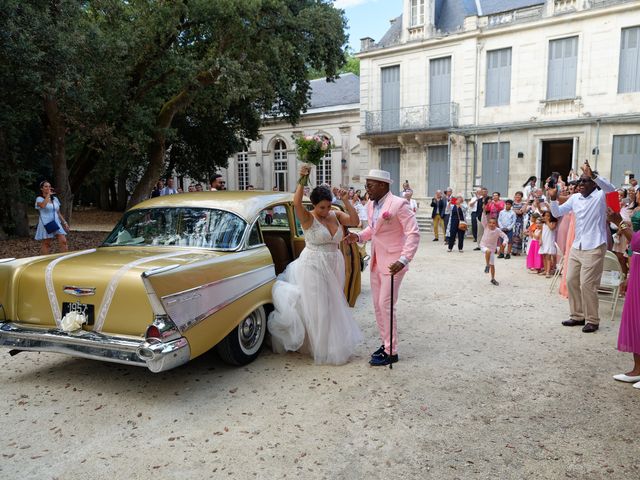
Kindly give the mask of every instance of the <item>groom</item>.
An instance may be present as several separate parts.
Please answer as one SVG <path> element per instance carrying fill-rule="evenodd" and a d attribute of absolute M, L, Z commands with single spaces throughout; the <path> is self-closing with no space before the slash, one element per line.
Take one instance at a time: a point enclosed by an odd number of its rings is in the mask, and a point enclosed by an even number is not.
<path fill-rule="evenodd" d="M 389 190 L 392 182 L 389 172 L 382 170 L 371 170 L 365 178 L 365 187 L 371 200 L 368 204 L 368 227 L 358 234 L 350 233 L 346 240 L 350 243 L 371 241 L 371 289 L 377 323 L 383 345 L 371 355 L 370 365 L 375 366 L 384 366 L 398 361 L 397 346 L 397 322 L 393 322 L 393 332 L 390 332 L 390 312 L 393 307 L 395 320 L 395 307 L 401 282 L 408 268 L 408 263 L 415 255 L 420 239 L 416 218 L 407 200 L 394 195 Z M 391 275 L 395 275 L 394 282 L 393 305 L 391 305 Z M 391 335 L 393 335 L 393 353 L 390 349 L 391 342 Z"/>

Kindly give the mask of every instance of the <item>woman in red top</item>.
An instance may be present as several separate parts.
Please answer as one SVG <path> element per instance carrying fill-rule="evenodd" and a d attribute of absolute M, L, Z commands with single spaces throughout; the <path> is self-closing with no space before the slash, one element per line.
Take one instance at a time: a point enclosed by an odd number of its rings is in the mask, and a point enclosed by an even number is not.
<path fill-rule="evenodd" d="M 492 199 L 488 201 L 484 208 L 489 218 L 493 218 L 497 219 L 500 212 L 502 210 L 505 208 L 505 202 L 500 199 L 500 193 L 495 191 L 492 195 Z"/>

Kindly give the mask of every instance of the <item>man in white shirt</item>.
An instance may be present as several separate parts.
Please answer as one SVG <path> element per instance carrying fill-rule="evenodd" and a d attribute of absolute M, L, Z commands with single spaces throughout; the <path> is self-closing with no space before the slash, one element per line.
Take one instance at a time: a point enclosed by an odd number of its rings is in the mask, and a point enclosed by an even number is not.
<path fill-rule="evenodd" d="M 551 201 L 550 210 L 556 218 L 573 211 L 575 215 L 575 237 L 568 260 L 567 283 L 570 307 L 570 319 L 562 322 L 564 326 L 584 325 L 582 331 L 589 334 L 599 329 L 599 305 L 597 291 L 600 282 L 607 245 L 607 216 L 606 193 L 615 191 L 615 187 L 607 180 L 593 172 L 587 161 L 584 163 L 582 175 L 578 181 L 578 192 L 572 195 L 561 206 L 557 200 L 557 189 L 553 188 L 548 191 Z"/>
<path fill-rule="evenodd" d="M 174 182 L 173 178 L 169 178 L 168 180 L 167 178 L 166 186 L 161 190 L 160 195 L 162 196 L 166 195 L 177 194 L 178 193 L 176 189 L 174 187 Z"/>

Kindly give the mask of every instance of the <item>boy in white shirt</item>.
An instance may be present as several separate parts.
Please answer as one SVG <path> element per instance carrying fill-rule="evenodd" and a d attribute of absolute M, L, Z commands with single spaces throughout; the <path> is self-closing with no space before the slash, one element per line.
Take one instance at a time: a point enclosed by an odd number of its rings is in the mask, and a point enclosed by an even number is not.
<path fill-rule="evenodd" d="M 498 257 L 499 258 L 511 259 L 511 254 L 513 238 L 513 231 L 516 221 L 516 213 L 512 210 L 513 202 L 511 199 L 505 201 L 505 209 L 501 210 L 498 217 L 498 227 L 505 233 L 508 238 L 508 247 L 506 257 L 504 254 L 505 246 L 505 242 L 503 241 L 500 246 L 500 253 Z"/>

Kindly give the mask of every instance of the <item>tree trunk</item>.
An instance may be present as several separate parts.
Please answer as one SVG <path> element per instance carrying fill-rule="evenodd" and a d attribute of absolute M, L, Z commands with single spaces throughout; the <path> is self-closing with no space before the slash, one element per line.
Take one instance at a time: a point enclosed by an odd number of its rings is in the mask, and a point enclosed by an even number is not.
<path fill-rule="evenodd" d="M 21 170 L 11 152 L 9 152 L 4 134 L 0 130 L 0 154 L 4 160 L 3 165 L 7 178 L 2 196 L 8 207 L 7 218 L 3 214 L 0 218 L 6 220 L 14 225 L 14 235 L 21 237 L 29 237 L 29 227 L 26 204 L 22 201 L 20 177 L 18 172 Z M 1 224 L 0 226 L 0 234 L 6 234 Z"/>
<path fill-rule="evenodd" d="M 109 210 L 112 211 L 116 211 L 117 209 L 117 192 L 115 183 L 115 179 L 112 177 L 109 181 Z"/>
<path fill-rule="evenodd" d="M 219 72 L 215 71 L 205 71 L 197 75 L 195 84 L 185 88 L 165 103 L 161 109 L 156 121 L 155 131 L 150 145 L 149 156 L 149 163 L 145 172 L 139 182 L 136 186 L 129 200 L 127 208 L 130 208 L 148 197 L 149 193 L 162 173 L 165 159 L 166 145 L 166 130 L 171 127 L 174 116 L 189 105 L 193 99 L 193 94 L 195 90 L 212 84 L 216 82 Z"/>
<path fill-rule="evenodd" d="M 128 198 L 127 183 L 127 172 L 122 172 L 119 176 L 117 180 L 117 194 L 116 211 L 124 211 L 126 208 Z"/>
<path fill-rule="evenodd" d="M 77 195 L 86 178 L 98 162 L 98 153 L 89 146 L 85 144 L 76 157 L 71 166 L 69 176 L 70 187 L 73 195 Z"/>
<path fill-rule="evenodd" d="M 69 182 L 69 174 L 66 161 L 66 140 L 65 131 L 66 127 L 59 111 L 57 100 L 54 95 L 48 94 L 44 96 L 44 107 L 47 123 L 46 127 L 48 137 L 53 169 L 53 186 L 61 204 L 61 211 L 65 219 L 70 223 L 73 203 L 73 196 Z"/>
<path fill-rule="evenodd" d="M 108 211 L 110 206 L 109 193 L 109 179 L 100 180 L 99 203 L 99 207 L 101 210 Z"/>

